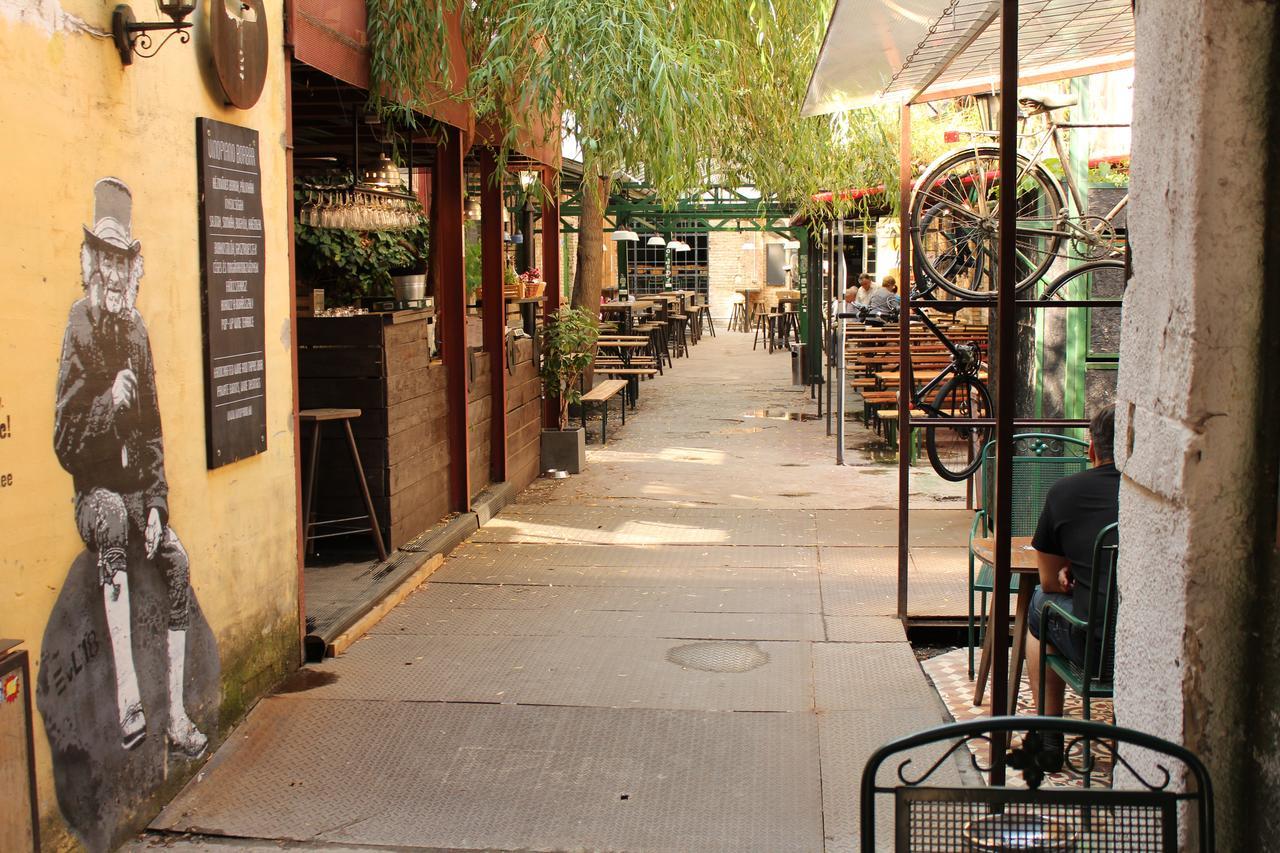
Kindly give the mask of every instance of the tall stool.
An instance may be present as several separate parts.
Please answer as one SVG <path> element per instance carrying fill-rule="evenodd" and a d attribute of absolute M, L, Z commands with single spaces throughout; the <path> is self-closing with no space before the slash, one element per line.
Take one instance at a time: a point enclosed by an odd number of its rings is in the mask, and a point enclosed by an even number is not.
<path fill-rule="evenodd" d="M 728 325 L 729 331 L 737 331 L 744 332 L 748 331 L 748 320 L 746 310 L 746 297 L 739 293 L 735 293 L 732 301 L 731 314 Z"/>
<path fill-rule="evenodd" d="M 689 357 L 689 333 L 688 316 L 681 314 L 668 314 L 668 326 L 674 345 L 676 357 Z"/>
<path fill-rule="evenodd" d="M 320 408 L 299 411 L 299 422 L 314 424 L 306 478 L 304 484 L 304 552 L 309 549 L 311 543 L 317 539 L 346 535 L 360 531 L 362 527 L 346 528 L 330 533 L 313 533 L 312 528 L 368 520 L 368 528 L 374 540 L 380 560 L 386 561 L 388 557 L 350 423 L 351 419 L 361 417 L 362 411 L 357 408 Z M 322 425 L 328 421 L 341 421 L 344 428 L 352 462 L 367 514 L 315 522 L 312 516 L 322 430 Z"/>
<path fill-rule="evenodd" d="M 716 332 L 708 297 L 699 297 L 695 309 L 695 316 L 697 317 L 699 334 L 702 334 L 704 329 L 709 331 L 711 337 L 715 338 Z"/>

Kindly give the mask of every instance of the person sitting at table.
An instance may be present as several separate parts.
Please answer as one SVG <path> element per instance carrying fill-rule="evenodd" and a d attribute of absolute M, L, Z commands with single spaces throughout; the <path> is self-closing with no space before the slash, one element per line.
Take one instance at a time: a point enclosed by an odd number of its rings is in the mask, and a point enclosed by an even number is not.
<path fill-rule="evenodd" d="M 1038 704 L 1040 643 L 1049 643 L 1050 651 L 1084 665 L 1084 635 L 1050 614 L 1046 625 L 1040 625 L 1042 608 L 1047 601 L 1055 601 L 1082 620 L 1087 620 L 1091 584 L 1108 582 L 1106 578 L 1094 578 L 1092 562 L 1095 541 L 1103 528 L 1117 521 L 1120 477 L 1113 460 L 1114 406 L 1109 405 L 1096 413 L 1090 423 L 1089 469 L 1063 478 L 1050 487 L 1031 543 L 1036 553 L 1040 583 L 1032 598 L 1028 621 L 1030 635 L 1027 640 L 1026 656 L 1031 688 Z M 1046 675 L 1044 710 L 1046 715 L 1062 716 L 1066 684 L 1052 669 Z M 1050 743 L 1061 755 L 1061 733 L 1056 733 L 1057 743 Z"/>
<path fill-rule="evenodd" d="M 868 308 L 873 311 L 891 312 L 897 309 L 900 302 L 897 296 L 897 289 L 896 280 L 891 276 L 886 276 L 880 286 L 873 289 L 868 298 Z"/>
<path fill-rule="evenodd" d="M 858 289 L 852 286 L 847 288 L 843 293 L 842 298 L 834 299 L 832 303 L 832 318 L 838 318 L 840 313 L 850 313 L 854 311 Z"/>
<path fill-rule="evenodd" d="M 859 282 L 854 302 L 859 305 L 869 305 L 870 296 L 873 288 L 873 280 L 871 276 L 864 272 L 859 277 Z"/>

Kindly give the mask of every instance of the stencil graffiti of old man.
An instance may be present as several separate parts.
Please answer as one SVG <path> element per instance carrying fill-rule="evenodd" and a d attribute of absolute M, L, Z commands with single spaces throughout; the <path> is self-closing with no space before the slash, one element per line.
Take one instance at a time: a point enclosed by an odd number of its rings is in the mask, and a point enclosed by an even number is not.
<path fill-rule="evenodd" d="M 168 594 L 168 707 L 166 734 L 171 747 L 193 757 L 203 752 L 208 740 L 189 718 L 183 700 L 187 637 L 192 608 L 188 557 L 169 522 L 168 487 L 165 474 L 162 432 L 151 348 L 144 322 L 135 305 L 143 267 L 141 245 L 131 234 L 132 197 L 127 186 L 116 178 L 105 178 L 96 183 L 94 227 L 85 227 L 81 255 L 82 282 L 86 295 L 72 305 L 66 328 L 59 371 L 54 444 L 60 463 L 74 477 L 76 525 L 88 549 L 95 556 L 115 667 L 117 705 L 123 747 L 133 749 L 147 736 L 147 722 L 133 659 L 128 549 L 140 539 L 145 554 L 163 573 Z"/>

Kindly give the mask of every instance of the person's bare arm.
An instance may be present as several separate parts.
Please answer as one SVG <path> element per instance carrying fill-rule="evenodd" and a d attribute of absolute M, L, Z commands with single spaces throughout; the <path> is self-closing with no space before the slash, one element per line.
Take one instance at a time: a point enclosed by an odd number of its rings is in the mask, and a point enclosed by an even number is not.
<path fill-rule="evenodd" d="M 1036 551 L 1037 562 L 1040 584 L 1046 593 L 1064 593 L 1069 592 L 1069 588 L 1061 581 L 1071 562 L 1064 556 Z"/>

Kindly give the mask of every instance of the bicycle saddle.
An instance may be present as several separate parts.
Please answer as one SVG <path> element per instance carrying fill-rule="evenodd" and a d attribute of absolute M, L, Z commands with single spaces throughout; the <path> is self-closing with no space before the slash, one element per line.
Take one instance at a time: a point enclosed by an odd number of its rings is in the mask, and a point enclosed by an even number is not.
<path fill-rule="evenodd" d="M 1019 102 L 1034 107 L 1028 115 L 1034 115 L 1066 108 L 1077 104 L 1079 100 L 1078 95 L 1040 92 L 1033 91 L 1019 94 Z"/>

